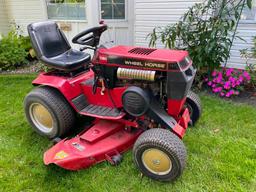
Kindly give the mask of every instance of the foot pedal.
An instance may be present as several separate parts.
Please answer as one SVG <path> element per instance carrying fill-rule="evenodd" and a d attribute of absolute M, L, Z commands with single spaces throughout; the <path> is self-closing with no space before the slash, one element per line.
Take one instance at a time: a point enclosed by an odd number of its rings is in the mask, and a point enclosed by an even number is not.
<path fill-rule="evenodd" d="M 105 119 L 120 119 L 126 114 L 114 108 L 101 106 L 91 104 L 89 105 L 80 111 L 80 114 L 89 116 L 94 117 Z"/>

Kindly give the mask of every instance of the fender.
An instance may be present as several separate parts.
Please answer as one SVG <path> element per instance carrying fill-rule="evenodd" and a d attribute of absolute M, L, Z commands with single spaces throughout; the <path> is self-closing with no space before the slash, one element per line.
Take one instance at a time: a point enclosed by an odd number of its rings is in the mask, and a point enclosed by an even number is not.
<path fill-rule="evenodd" d="M 94 75 L 92 71 L 88 71 L 83 74 L 76 77 L 72 77 L 72 78 L 69 77 L 57 76 L 50 73 L 40 73 L 39 76 L 31 83 L 35 86 L 47 86 L 52 87 L 60 91 L 60 92 L 73 107 L 75 108 L 71 100 L 83 93 L 83 90 L 81 84 L 82 82 L 87 80 L 93 77 L 93 75 Z"/>

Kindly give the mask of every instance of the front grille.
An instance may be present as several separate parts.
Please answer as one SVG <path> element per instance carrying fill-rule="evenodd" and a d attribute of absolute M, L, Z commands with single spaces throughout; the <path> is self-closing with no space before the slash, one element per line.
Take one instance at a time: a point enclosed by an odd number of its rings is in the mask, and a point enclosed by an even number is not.
<path fill-rule="evenodd" d="M 144 55 L 148 55 L 155 51 L 156 49 L 142 48 L 134 48 L 130 50 L 127 52 L 134 54 Z"/>

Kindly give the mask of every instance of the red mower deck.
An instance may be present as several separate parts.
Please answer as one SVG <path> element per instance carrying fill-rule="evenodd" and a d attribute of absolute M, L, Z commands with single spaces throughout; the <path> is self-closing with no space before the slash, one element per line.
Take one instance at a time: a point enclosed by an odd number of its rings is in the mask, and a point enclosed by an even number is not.
<path fill-rule="evenodd" d="M 52 164 L 52 163 L 69 170 L 78 170 L 86 168 L 102 161 L 107 160 L 111 162 L 111 157 L 117 155 L 126 151 L 132 147 L 135 141 L 142 132 L 142 130 L 137 130 L 130 132 L 125 130 L 125 125 L 117 122 L 110 121 L 104 120 L 100 120 L 94 125 L 83 133 L 71 139 L 65 139 L 56 144 L 52 148 L 45 152 L 44 157 L 44 163 L 47 165 Z"/>

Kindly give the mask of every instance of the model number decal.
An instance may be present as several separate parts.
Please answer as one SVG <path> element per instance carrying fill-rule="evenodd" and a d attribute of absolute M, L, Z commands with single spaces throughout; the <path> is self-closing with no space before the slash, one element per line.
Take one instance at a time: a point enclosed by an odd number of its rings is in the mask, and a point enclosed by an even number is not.
<path fill-rule="evenodd" d="M 119 57 L 110 56 L 109 58 L 108 56 L 108 63 L 111 63 L 116 64 L 129 66 L 149 68 L 156 69 L 160 69 L 164 70 L 167 69 L 166 64 L 167 63 L 163 63 L 151 61 L 144 61 L 132 59 L 130 59 Z"/>
<path fill-rule="evenodd" d="M 124 60 L 124 64 L 127 65 L 132 66 L 136 66 L 150 68 L 165 69 L 166 69 L 166 64 L 164 63 L 147 62 L 139 61 L 127 60 Z"/>
<path fill-rule="evenodd" d="M 146 62 L 145 65 L 145 67 L 153 68 L 166 69 L 166 65 L 164 64 L 157 63 L 153 63 L 149 62 L 150 63 Z"/>

